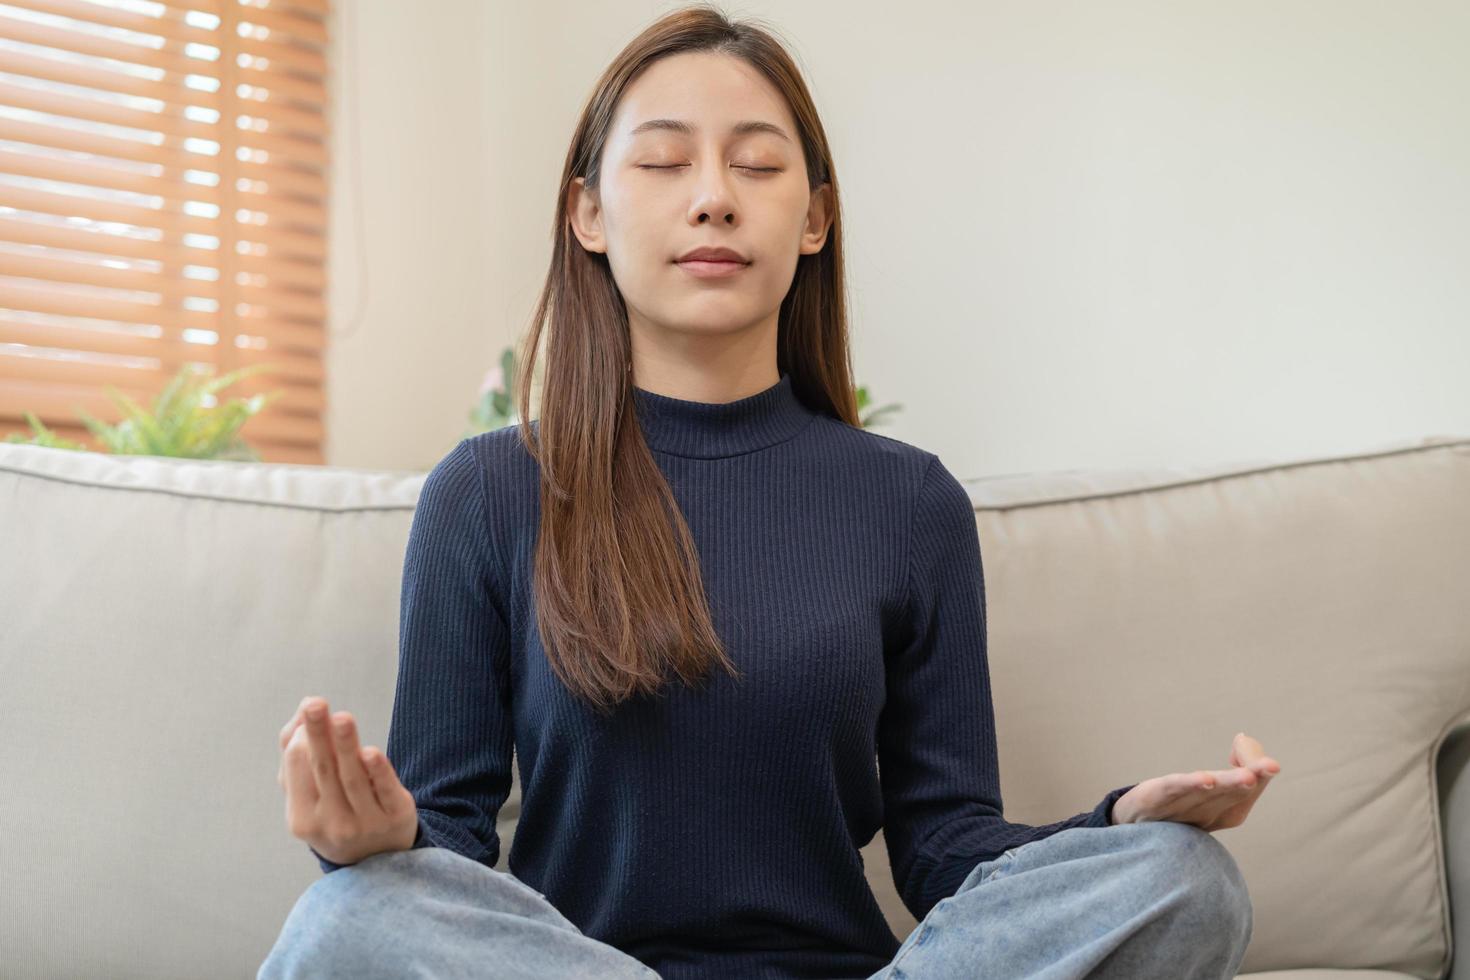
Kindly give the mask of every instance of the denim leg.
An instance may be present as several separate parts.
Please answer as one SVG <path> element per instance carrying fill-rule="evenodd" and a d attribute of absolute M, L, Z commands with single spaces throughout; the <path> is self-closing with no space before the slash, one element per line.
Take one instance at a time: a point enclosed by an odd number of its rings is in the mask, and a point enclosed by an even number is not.
<path fill-rule="evenodd" d="M 1175 821 L 1150 821 L 1097 828 L 1071 828 L 1014 849 L 976 866 L 953 895 L 938 902 L 907 938 L 890 964 L 867 980 L 1123 980 L 1234 980 L 1254 928 L 1252 906 L 1244 878 L 1228 849 L 1207 830 Z"/>
<path fill-rule="evenodd" d="M 596 977 L 611 980 L 659 980 L 656 972 L 614 947 L 586 936 L 542 895 L 509 873 L 498 871 L 448 849 L 433 847 L 380 853 L 320 877 L 297 899 L 275 944 L 258 971 L 257 980 L 296 978 L 351 978 L 355 980 L 486 977 L 509 980 L 543 980 L 547 978 Z"/>

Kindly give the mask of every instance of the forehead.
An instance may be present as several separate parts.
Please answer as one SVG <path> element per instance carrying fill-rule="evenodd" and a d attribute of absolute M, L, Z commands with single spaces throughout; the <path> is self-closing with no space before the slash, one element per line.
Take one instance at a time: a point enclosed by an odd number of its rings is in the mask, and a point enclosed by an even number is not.
<path fill-rule="evenodd" d="M 753 67 L 738 57 L 704 52 L 670 55 L 651 64 L 626 87 L 612 121 L 611 141 L 627 142 L 656 135 L 733 137 L 765 132 L 781 143 L 777 130 L 794 143 L 796 136 L 793 118 L 779 90 Z"/>

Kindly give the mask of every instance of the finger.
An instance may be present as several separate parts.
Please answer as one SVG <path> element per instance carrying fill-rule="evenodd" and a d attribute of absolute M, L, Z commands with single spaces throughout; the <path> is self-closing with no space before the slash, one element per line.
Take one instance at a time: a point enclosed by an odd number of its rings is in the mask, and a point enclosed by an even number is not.
<path fill-rule="evenodd" d="M 1232 805 L 1222 812 L 1217 818 L 1228 826 L 1235 826 L 1243 823 L 1252 808 L 1259 799 L 1270 780 L 1270 776 L 1265 779 L 1258 781 L 1256 787 L 1246 794 L 1236 794 Z"/>
<path fill-rule="evenodd" d="M 1281 767 L 1277 761 L 1266 755 L 1260 742 L 1240 731 L 1234 738 L 1231 759 L 1231 765 L 1247 767 L 1259 773 L 1263 771 L 1273 774 L 1279 772 Z"/>
<path fill-rule="evenodd" d="M 1214 784 L 1212 788 L 1197 790 L 1181 803 L 1187 815 L 1181 819 L 1206 827 L 1213 827 L 1223 815 L 1243 805 L 1249 805 L 1251 791 L 1239 786 Z"/>
<path fill-rule="evenodd" d="M 1214 786 L 1208 791 L 1229 801 L 1229 806 L 1239 806 L 1242 802 L 1251 803 L 1262 793 L 1272 777 L 1270 772 L 1263 773 L 1248 767 L 1239 767 L 1229 770 L 1223 770 L 1212 773 L 1210 778 L 1202 781 L 1202 786 Z"/>
<path fill-rule="evenodd" d="M 278 771 L 278 783 L 284 791 L 286 787 L 286 771 L 284 754 L 286 748 L 290 743 L 304 720 L 304 710 L 313 699 L 311 695 L 303 698 L 291 720 L 282 728 L 279 737 L 282 752 L 282 756 Z"/>
<path fill-rule="evenodd" d="M 1159 796 L 1145 807 L 1149 820 L 1164 820 L 1203 824 L 1210 814 L 1224 809 L 1241 798 L 1237 794 L 1218 787 L 1211 772 L 1198 770 L 1191 773 L 1176 773 L 1162 778 Z M 1205 782 L 1216 788 L 1204 789 Z M 1216 802 L 1223 799 L 1224 803 Z"/>
<path fill-rule="evenodd" d="M 1172 800 L 1178 800 L 1206 790 L 1216 793 L 1222 790 L 1229 791 L 1237 779 L 1231 775 L 1239 770 L 1197 770 L 1191 773 L 1176 774 L 1168 780 L 1169 796 Z"/>
<path fill-rule="evenodd" d="M 284 786 L 286 791 L 288 820 L 293 826 L 300 825 L 315 811 L 319 798 L 315 777 L 312 772 L 309 748 L 304 733 L 289 742 L 283 756 Z"/>
<path fill-rule="evenodd" d="M 387 815 L 394 816 L 398 813 L 405 800 L 403 787 L 385 754 L 372 745 L 361 749 L 360 756 L 372 782 L 373 789 L 379 804 Z"/>
<path fill-rule="evenodd" d="M 338 771 L 343 791 L 354 812 L 364 816 L 383 811 L 375 793 L 371 779 L 362 759 L 355 721 L 349 712 L 344 711 L 334 714 L 332 728 L 337 754 Z"/>
<path fill-rule="evenodd" d="M 1200 790 L 1223 791 L 1228 792 L 1254 785 L 1255 777 L 1251 770 L 1241 767 L 1228 769 L 1214 770 L 1198 770 L 1183 777 L 1181 791 L 1186 793 Z"/>
<path fill-rule="evenodd" d="M 1250 807 L 1259 791 L 1255 786 L 1247 786 L 1242 778 L 1251 779 L 1251 773 L 1244 769 L 1214 771 L 1202 770 L 1189 774 L 1178 774 L 1182 777 L 1175 792 L 1161 804 L 1157 819 L 1174 820 L 1211 828 L 1215 827 L 1222 817 L 1228 817 L 1241 807 Z"/>
<path fill-rule="evenodd" d="M 1236 766 L 1249 767 L 1253 761 L 1261 757 L 1262 754 L 1260 744 L 1243 732 L 1237 732 L 1232 741 L 1231 765 Z"/>
<path fill-rule="evenodd" d="M 310 702 L 316 700 L 312 695 L 303 698 L 291 719 L 281 728 L 279 739 L 280 745 L 283 750 L 289 742 L 292 736 L 303 720 L 305 710 Z"/>
<path fill-rule="evenodd" d="M 1231 769 L 1217 771 L 1215 775 L 1217 782 L 1222 785 L 1232 787 L 1242 787 L 1246 789 L 1254 789 L 1267 780 L 1271 774 L 1261 772 L 1260 767 L 1239 766 Z"/>
<path fill-rule="evenodd" d="M 324 809 L 352 812 L 351 804 L 346 797 L 337 771 L 337 750 L 330 732 L 330 719 L 328 715 L 328 705 L 323 701 L 319 701 L 308 707 L 305 725 L 310 749 L 311 767 L 316 782 L 320 802 Z"/>

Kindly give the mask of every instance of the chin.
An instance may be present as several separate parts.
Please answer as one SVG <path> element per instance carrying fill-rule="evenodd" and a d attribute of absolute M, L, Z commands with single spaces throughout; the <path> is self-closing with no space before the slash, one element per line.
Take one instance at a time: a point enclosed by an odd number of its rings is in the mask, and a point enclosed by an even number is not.
<path fill-rule="evenodd" d="M 702 335 L 732 333 L 747 329 L 757 324 L 761 318 L 742 315 L 713 315 L 707 312 L 692 312 L 686 316 L 674 315 L 665 321 L 666 328 L 672 332 Z"/>

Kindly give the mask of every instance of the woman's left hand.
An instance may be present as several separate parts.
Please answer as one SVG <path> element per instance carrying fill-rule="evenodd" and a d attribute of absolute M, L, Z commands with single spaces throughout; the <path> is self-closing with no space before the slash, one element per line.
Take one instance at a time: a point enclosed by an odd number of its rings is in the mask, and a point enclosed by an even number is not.
<path fill-rule="evenodd" d="M 1261 743 L 1242 732 L 1235 736 L 1229 758 L 1232 768 L 1220 770 L 1199 770 L 1189 773 L 1177 773 L 1144 780 L 1114 802 L 1111 823 L 1117 824 L 1167 820 L 1195 825 L 1207 831 L 1212 831 L 1240 826 L 1270 780 L 1282 769 L 1277 761 L 1265 755 Z"/>

